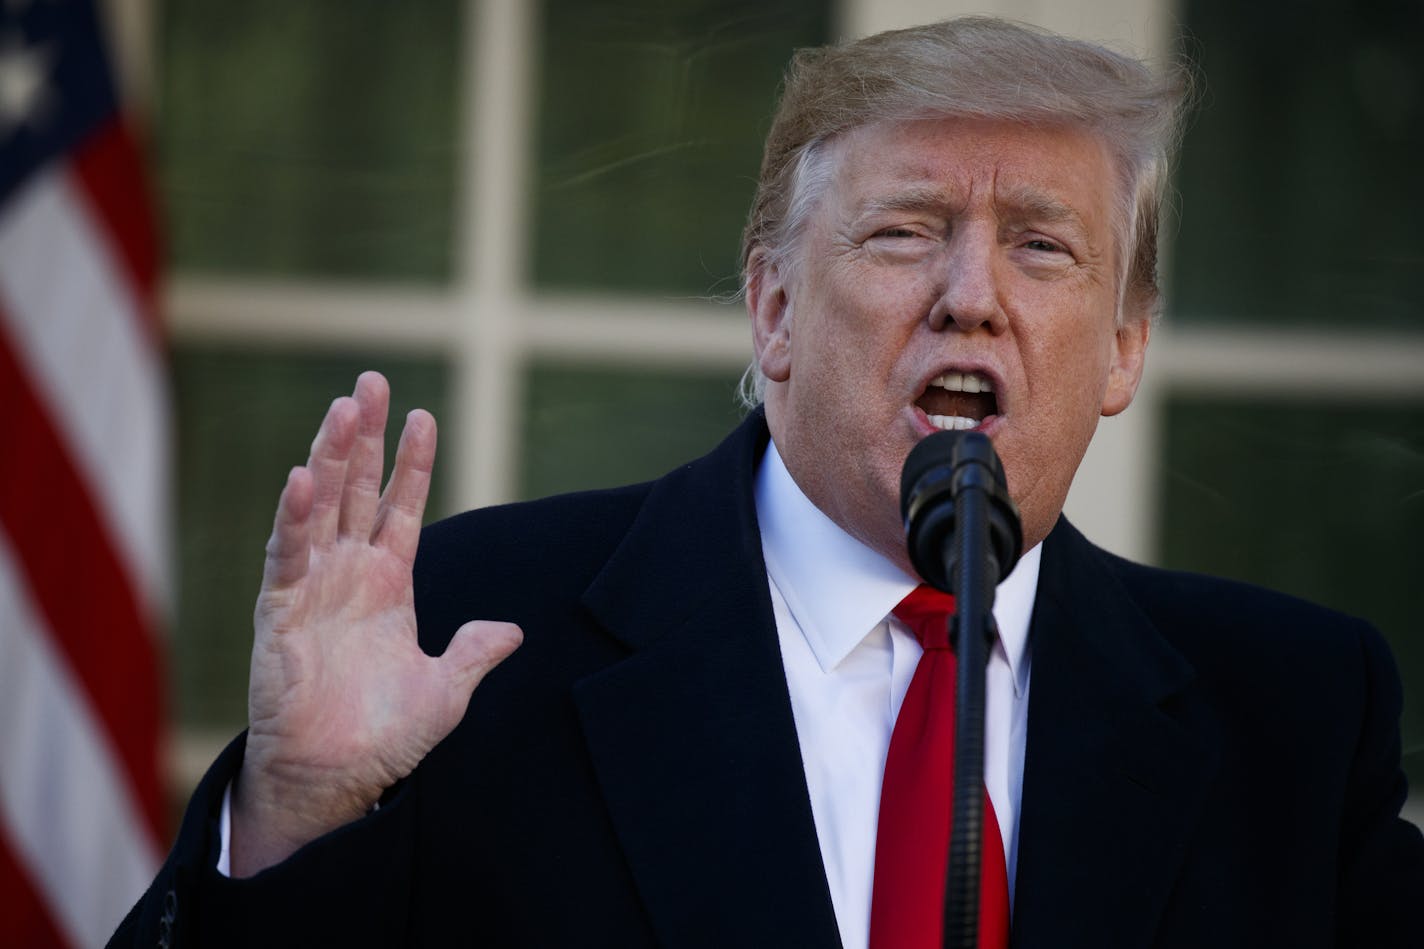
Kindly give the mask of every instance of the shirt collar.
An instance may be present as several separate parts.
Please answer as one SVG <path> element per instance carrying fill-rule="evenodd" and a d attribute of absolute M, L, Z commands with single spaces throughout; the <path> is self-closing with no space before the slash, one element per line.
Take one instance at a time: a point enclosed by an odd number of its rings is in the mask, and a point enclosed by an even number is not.
<path fill-rule="evenodd" d="M 842 529 L 808 499 L 787 470 L 774 443 L 769 443 L 756 479 L 755 500 L 766 567 L 823 671 L 828 673 L 862 642 L 919 581 Z M 1024 661 L 1039 569 L 1041 545 L 1027 552 L 997 589 L 994 610 L 1000 633 L 1000 648 L 1008 662 L 1018 695 L 1026 688 L 1028 664 Z"/>

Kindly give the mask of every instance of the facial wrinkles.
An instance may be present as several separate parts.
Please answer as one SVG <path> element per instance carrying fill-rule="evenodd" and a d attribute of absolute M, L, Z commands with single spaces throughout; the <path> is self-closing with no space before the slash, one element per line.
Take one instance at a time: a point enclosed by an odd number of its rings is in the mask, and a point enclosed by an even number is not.
<path fill-rule="evenodd" d="M 842 206 L 833 217 L 841 222 L 829 242 L 833 257 L 853 259 L 871 233 L 866 230 L 872 218 L 898 211 L 941 218 L 948 229 L 959 227 L 981 190 L 983 174 L 974 167 L 991 161 L 988 177 L 989 206 L 1003 225 L 1001 234 L 1016 227 L 1042 223 L 1072 237 L 1062 239 L 1073 247 L 1079 269 L 1094 280 L 1116 282 L 1114 325 L 1122 325 L 1122 285 L 1126 278 L 1115 201 L 1111 214 L 1110 239 L 1107 248 L 1092 239 L 1093 227 L 1052 193 L 1053 187 L 1021 183 L 1000 187 L 1001 180 L 1013 181 L 1026 175 L 1011 158 L 1002 158 L 1003 144 L 991 143 L 941 161 L 893 170 L 906 183 L 897 194 L 867 200 L 860 210 Z M 856 137 L 873 135 L 877 125 L 861 127 L 828 143 L 833 153 L 825 157 L 833 165 L 832 178 L 845 178 L 831 183 L 819 197 L 818 206 L 840 194 L 854 196 L 863 186 L 869 167 L 849 169 L 843 159 Z M 1094 139 L 1103 162 L 1111 169 L 1116 164 L 1101 143 Z M 961 181 L 967 183 L 967 194 L 957 196 Z M 1089 174 L 1101 174 L 1101 169 L 1083 170 Z M 1109 175 L 1115 186 L 1118 176 Z M 803 251 L 811 241 L 802 241 Z M 801 271 L 804 259 L 795 268 Z"/>
<path fill-rule="evenodd" d="M 1008 279 L 1017 281 L 1018 290 L 1011 292 L 1001 283 L 1000 304 L 1005 308 L 1007 335 L 1012 340 L 1013 372 L 1022 388 L 1022 402 L 1030 406 L 1055 397 L 1060 380 L 1053 376 L 1077 362 L 1045 347 L 1044 317 L 1058 312 L 1069 299 L 1079 297 L 1091 287 L 1111 287 L 1112 262 L 1104 259 L 1101 246 L 1091 238 L 1095 225 L 1057 197 L 1055 182 L 1025 181 L 1011 162 L 999 161 L 992 170 L 990 211 L 997 223 L 1000 247 L 1009 247 L 1023 232 L 1038 232 L 1068 248 L 1070 260 L 1061 270 L 1049 270 L 1037 280 L 1009 267 Z M 1009 486 L 1021 498 L 1053 490 L 1050 459 L 1042 459 L 1043 464 L 1016 465 L 1017 483 Z M 1100 403 L 1107 384 L 1106 374 L 1097 370 L 1110 362 L 1111 340 L 1105 337 L 1097 346 L 1086 340 L 1080 342 L 1096 349 L 1089 371 L 1073 382 L 1090 387 L 1089 399 Z M 1038 429 L 1040 420 L 1013 419 L 1016 440 L 1027 441 L 1029 450 L 1036 453 L 1040 445 L 1051 444 L 1050 433 Z M 1095 420 L 1074 423 L 1072 415 L 1057 421 L 1083 430 L 1080 440 L 1086 445 Z"/>
<path fill-rule="evenodd" d="M 793 472 L 814 501 L 850 532 L 893 557 L 899 540 L 892 496 L 904 450 L 915 438 L 904 409 L 917 401 L 930 377 L 949 368 L 993 368 L 1006 386 L 995 388 L 1009 425 L 994 437 L 1011 472 L 1011 489 L 1035 521 L 1032 530 L 1045 533 L 1061 504 L 1061 492 L 1089 436 L 1107 383 L 1104 370 L 1112 358 L 1111 334 L 1097 338 L 1095 311 L 1111 325 L 1113 236 L 1100 231 L 1105 213 L 1079 183 L 1102 178 L 1092 151 L 1030 146 L 1023 150 L 1015 127 L 1000 136 L 967 122 L 963 136 L 952 142 L 899 134 L 885 142 L 850 136 L 839 142 L 834 184 L 825 191 L 807 232 L 790 300 L 806 299 L 792 323 L 796 366 L 779 398 L 773 431 Z M 997 335 L 972 319 L 931 329 L 928 310 L 948 294 L 956 253 L 967 274 L 990 289 L 1004 325 Z M 1015 242 L 1020 235 L 1037 231 L 1073 251 L 1060 267 L 1037 265 L 1053 255 Z M 919 237 L 873 238 L 879 227 L 918 224 Z M 901 255 L 894 242 L 902 238 L 911 248 Z M 970 295 L 962 299 L 982 304 L 987 297 Z"/>
<path fill-rule="evenodd" d="M 957 209 L 959 202 L 955 202 L 949 193 L 941 187 L 929 185 L 910 185 L 888 197 L 870 199 L 858 220 L 869 219 L 882 214 L 897 212 L 904 212 L 912 214 L 930 212 L 947 214 Z"/>
<path fill-rule="evenodd" d="M 883 227 L 905 226 L 921 232 L 920 239 L 937 238 L 956 245 L 956 253 L 964 249 L 966 231 L 975 231 L 973 238 L 997 249 L 1010 247 L 1021 235 L 1036 232 L 1071 253 L 1073 269 L 1100 280 L 1103 256 L 1099 244 L 1090 237 L 1091 227 L 1070 207 L 1057 199 L 1050 191 L 1020 184 L 1001 189 L 999 182 L 1000 167 L 993 168 L 988 186 L 981 186 L 970 169 L 967 193 L 961 198 L 953 198 L 949 189 L 911 184 L 891 196 L 869 200 L 862 210 L 848 209 L 842 216 L 844 222 L 835 233 L 836 252 L 851 255 L 860 250 L 875 259 L 891 262 L 892 254 L 877 255 L 871 242 Z M 992 226 L 986 232 L 978 229 L 981 221 Z M 981 202 L 977 196 L 982 192 L 987 196 Z"/>

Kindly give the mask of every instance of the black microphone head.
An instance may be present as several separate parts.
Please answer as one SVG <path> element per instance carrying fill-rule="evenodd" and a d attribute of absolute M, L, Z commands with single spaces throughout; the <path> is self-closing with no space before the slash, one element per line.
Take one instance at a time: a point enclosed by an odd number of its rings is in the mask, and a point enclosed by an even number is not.
<path fill-rule="evenodd" d="M 1002 465 L 989 437 L 977 431 L 942 433 L 961 436 L 953 443 L 953 464 L 957 468 L 969 463 L 979 463 L 987 467 L 996 484 L 1005 485 L 1005 477 Z"/>
<path fill-rule="evenodd" d="M 940 431 L 925 437 L 910 452 L 902 469 L 901 484 L 901 513 L 906 532 L 907 552 L 916 571 L 928 584 L 944 592 L 953 592 L 952 577 L 942 554 L 954 528 L 953 478 L 955 448 L 968 433 L 957 431 Z"/>
<path fill-rule="evenodd" d="M 909 453 L 901 473 L 901 512 L 906 531 L 907 552 L 914 568 L 929 585 L 953 594 L 953 565 L 944 554 L 955 530 L 955 495 L 970 485 L 986 494 L 989 505 L 990 544 L 995 561 L 995 582 L 1008 574 L 1022 553 L 1022 535 L 1018 511 L 1008 493 L 1003 467 L 988 437 L 981 432 L 941 431 L 923 438 Z"/>
<path fill-rule="evenodd" d="M 908 522 L 910 507 L 917 491 L 922 492 L 929 488 L 939 480 L 938 475 L 924 486 L 918 485 L 923 478 L 941 469 L 947 479 L 952 469 L 955 447 L 968 433 L 960 431 L 938 431 L 920 440 L 912 449 L 903 465 L 900 486 L 901 508 L 902 519 Z"/>

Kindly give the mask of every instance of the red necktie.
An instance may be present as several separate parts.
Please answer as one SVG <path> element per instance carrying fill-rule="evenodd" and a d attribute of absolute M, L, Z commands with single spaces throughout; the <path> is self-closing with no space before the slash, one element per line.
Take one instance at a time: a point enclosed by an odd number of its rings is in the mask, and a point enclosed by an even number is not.
<path fill-rule="evenodd" d="M 892 731 L 882 787 L 875 859 L 869 949 L 941 949 L 943 936 L 943 908 L 951 819 L 956 680 L 956 656 L 949 647 L 946 624 L 954 604 L 953 597 L 921 584 L 892 611 L 914 632 L 924 649 Z M 1006 869 L 1001 834 L 987 791 L 985 797 L 978 936 L 980 949 L 1004 949 L 1008 946 L 1009 910 Z"/>

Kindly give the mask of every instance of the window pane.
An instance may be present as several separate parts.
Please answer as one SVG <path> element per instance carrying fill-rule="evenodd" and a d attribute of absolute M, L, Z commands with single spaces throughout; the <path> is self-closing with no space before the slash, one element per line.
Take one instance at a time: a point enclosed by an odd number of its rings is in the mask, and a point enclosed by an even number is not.
<path fill-rule="evenodd" d="M 1332 401 L 1327 404 L 1276 403 L 1215 398 L 1177 397 L 1170 402 L 1167 421 L 1164 554 L 1170 566 L 1222 574 L 1279 589 L 1371 620 L 1386 633 L 1405 681 L 1404 743 L 1406 767 L 1415 791 L 1424 790 L 1424 643 L 1419 634 L 1424 608 L 1424 560 L 1418 543 L 1424 527 L 1424 405 Z"/>
<path fill-rule="evenodd" d="M 825 42 L 829 16 L 826 0 L 546 0 L 543 15 L 533 264 L 535 283 L 552 288 L 602 288 L 698 294 L 735 290 L 739 240 L 760 163 L 761 148 L 781 73 L 793 48 Z"/>
<path fill-rule="evenodd" d="M 446 403 L 446 370 L 435 361 L 324 354 L 279 354 L 184 345 L 173 352 L 178 443 L 178 614 L 172 644 L 177 718 L 183 725 L 224 729 L 240 727 L 246 720 L 246 692 L 252 633 L 252 610 L 276 501 L 290 468 L 305 462 L 314 433 L 332 399 L 350 391 L 359 372 L 372 367 L 384 372 L 392 385 L 392 425 L 387 428 L 387 459 L 393 453 L 401 419 L 416 405 L 440 414 Z M 436 469 L 429 516 L 437 516 L 450 455 L 448 438 Z"/>
<path fill-rule="evenodd" d="M 1200 61 L 1206 84 L 1203 106 L 1188 130 L 1179 180 L 1182 214 L 1172 279 L 1173 312 L 1184 320 L 1310 324 L 1354 330 L 1360 327 L 1419 328 L 1424 317 L 1424 296 L 1417 226 L 1424 213 L 1424 190 L 1417 185 L 1421 154 L 1424 150 L 1424 3 L 1354 3 L 1349 0 L 1248 4 L 1227 0 L 1186 0 L 1182 11 L 1192 57 Z"/>
<path fill-rule="evenodd" d="M 657 371 L 605 368 L 579 368 L 557 364 L 535 365 L 528 377 L 521 487 L 522 497 L 537 497 L 559 492 L 618 485 L 652 478 L 711 449 L 738 423 L 742 414 L 733 397 L 740 370 Z"/>
<path fill-rule="evenodd" d="M 450 273 L 456 163 L 458 66 L 461 3 L 456 0 L 414 0 L 399 4 L 376 0 L 171 0 L 162 5 L 162 97 L 158 129 L 159 175 L 171 252 L 179 269 L 188 271 L 444 281 Z"/>

